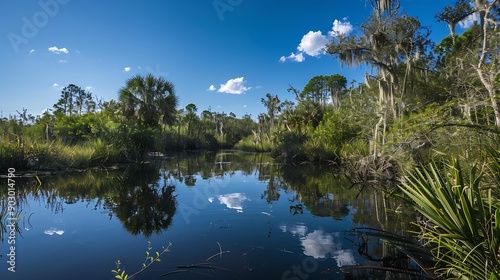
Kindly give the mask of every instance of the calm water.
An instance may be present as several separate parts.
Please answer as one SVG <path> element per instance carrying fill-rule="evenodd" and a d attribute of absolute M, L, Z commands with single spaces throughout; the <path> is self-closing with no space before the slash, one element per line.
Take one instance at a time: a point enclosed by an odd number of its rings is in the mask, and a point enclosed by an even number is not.
<path fill-rule="evenodd" d="M 18 226 L 15 239 L 16 273 L 8 272 L 9 234 L 7 215 L 7 178 L 0 178 L 2 209 L 0 249 L 0 279 L 114 279 L 111 270 L 116 268 L 115 261 L 120 260 L 122 269 L 131 274 L 141 269 L 150 240 L 152 254 L 172 242 L 169 252 L 161 256 L 162 261 L 154 264 L 134 279 L 161 279 L 364 279 L 369 275 L 385 279 L 385 273 L 357 270 L 347 274 L 340 269 L 355 265 L 381 265 L 373 260 L 388 254 L 390 250 L 376 240 L 361 239 L 353 233 L 352 228 L 371 227 L 397 232 L 407 227 L 412 212 L 396 200 L 384 196 L 382 192 L 367 187 L 362 191 L 352 186 L 347 179 L 333 173 L 333 169 L 309 165 L 289 166 L 276 163 L 267 155 L 224 152 L 189 155 L 174 155 L 161 161 L 113 170 L 62 174 L 41 178 L 41 185 L 34 179 L 16 179 Z"/>

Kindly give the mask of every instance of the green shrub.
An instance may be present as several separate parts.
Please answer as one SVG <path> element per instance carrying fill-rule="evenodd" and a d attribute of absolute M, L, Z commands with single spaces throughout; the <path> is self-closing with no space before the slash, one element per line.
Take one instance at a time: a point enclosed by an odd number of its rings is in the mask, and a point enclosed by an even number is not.
<path fill-rule="evenodd" d="M 476 166 L 466 170 L 462 169 L 457 160 L 441 169 L 434 162 L 422 169 L 418 169 L 406 177 L 407 182 L 399 188 L 409 197 L 415 208 L 425 219 L 417 224 L 421 228 L 420 237 L 426 241 L 437 261 L 436 273 L 447 279 L 500 279 L 500 202 L 494 194 L 500 187 L 500 181 L 496 181 L 494 185 L 489 185 L 484 181 L 483 172 Z"/>

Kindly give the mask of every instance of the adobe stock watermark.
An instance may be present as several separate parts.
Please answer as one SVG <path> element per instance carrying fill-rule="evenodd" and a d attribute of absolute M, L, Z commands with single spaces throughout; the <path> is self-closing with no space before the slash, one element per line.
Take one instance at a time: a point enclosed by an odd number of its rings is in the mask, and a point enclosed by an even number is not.
<path fill-rule="evenodd" d="M 8 231 L 8 241 L 7 241 L 10 246 L 8 246 L 7 263 L 9 265 L 7 269 L 11 272 L 15 272 L 16 266 L 16 232 L 17 224 L 16 207 L 17 203 L 16 199 L 15 172 L 15 168 L 9 168 L 7 178 L 8 182 L 8 191 L 7 214 L 7 222 L 6 227 Z"/>
<path fill-rule="evenodd" d="M 296 280 L 315 279 L 314 274 L 318 272 L 320 262 L 329 261 L 336 259 L 335 255 L 337 251 L 335 250 L 334 245 L 333 236 L 320 230 L 316 230 L 306 235 L 304 234 L 301 238 L 301 243 L 304 248 L 303 252 L 305 256 L 303 260 L 299 264 L 299 262 L 292 264 L 282 275 L 281 280 Z"/>
<path fill-rule="evenodd" d="M 297 264 L 292 265 L 290 269 L 284 272 L 281 279 L 284 280 L 292 280 L 309 279 L 310 275 L 308 274 L 314 273 L 318 268 L 318 261 L 314 258 L 310 256 L 308 256 L 302 261 L 301 265 L 297 265 Z"/>
<path fill-rule="evenodd" d="M 26 17 L 22 17 L 21 20 L 22 24 L 19 32 L 10 32 L 6 35 L 15 53 L 19 53 L 19 47 L 23 44 L 27 44 L 29 40 L 35 37 L 38 33 L 40 29 L 44 27 L 49 23 L 49 19 L 55 17 L 59 12 L 61 5 L 65 5 L 71 0 L 42 0 L 38 1 L 39 8 L 41 9 L 34 13 L 30 18 Z"/>
<path fill-rule="evenodd" d="M 169 72 L 165 72 L 161 71 L 160 66 L 159 64 L 156 64 L 155 69 L 153 69 L 149 66 L 148 66 L 145 68 L 148 73 L 152 74 L 157 77 L 166 77 L 170 74 Z"/>
<path fill-rule="evenodd" d="M 224 21 L 224 14 L 227 12 L 231 12 L 233 11 L 235 7 L 239 6 L 243 1 L 244 0 L 214 0 L 213 2 L 213 6 L 218 16 L 221 21 Z"/>
<path fill-rule="evenodd" d="M 212 200 L 218 196 L 220 191 L 221 190 L 228 186 L 231 177 L 226 175 L 220 179 L 208 181 L 210 182 L 204 186 L 202 190 L 198 188 L 193 188 L 194 195 L 191 203 L 184 203 L 184 202 L 179 205 L 179 211 L 187 225 L 190 223 L 190 218 L 192 215 L 196 215 L 200 214 L 200 211 L 207 207 Z"/>

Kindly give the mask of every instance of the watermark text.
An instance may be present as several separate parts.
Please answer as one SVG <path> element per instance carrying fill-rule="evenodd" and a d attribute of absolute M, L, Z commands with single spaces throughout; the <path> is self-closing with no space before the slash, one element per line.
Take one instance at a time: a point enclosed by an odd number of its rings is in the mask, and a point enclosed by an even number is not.
<path fill-rule="evenodd" d="M 7 217 L 8 241 L 7 241 L 9 245 L 7 257 L 8 269 L 11 272 L 15 272 L 16 264 L 16 232 L 17 224 L 16 207 L 17 203 L 16 198 L 15 173 L 15 168 L 9 168 L 7 178 L 8 182 L 8 201 Z"/>
<path fill-rule="evenodd" d="M 214 0 L 213 2 L 213 6 L 218 16 L 221 21 L 224 21 L 224 14 L 227 12 L 232 12 L 236 6 L 240 5 L 243 1 L 244 0 Z"/>
<path fill-rule="evenodd" d="M 41 0 L 37 2 L 41 9 L 34 13 L 31 17 L 32 18 L 24 17 L 21 18 L 22 25 L 19 33 L 11 32 L 7 33 L 7 37 L 15 53 L 19 53 L 19 48 L 21 44 L 26 44 L 30 41 L 28 40 L 33 38 L 37 35 L 39 30 L 47 25 L 49 21 L 49 18 L 55 17 L 58 13 L 61 5 L 67 4 L 70 0 Z"/>

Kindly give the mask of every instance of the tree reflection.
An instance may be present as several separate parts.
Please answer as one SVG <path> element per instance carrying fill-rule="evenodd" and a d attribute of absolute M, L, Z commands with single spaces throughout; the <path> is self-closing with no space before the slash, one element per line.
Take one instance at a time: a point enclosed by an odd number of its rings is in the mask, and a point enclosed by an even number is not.
<path fill-rule="evenodd" d="M 353 201 L 348 199 L 354 197 L 356 192 L 343 189 L 341 179 L 335 177 L 331 169 L 322 166 L 307 165 L 303 166 L 283 166 L 281 170 L 283 179 L 288 187 L 297 193 L 292 201 L 297 205 L 290 205 L 290 212 L 296 215 L 302 212 L 302 204 L 315 216 L 327 217 L 329 216 L 335 219 L 341 219 L 349 214 L 349 210 L 348 205 Z M 298 205 L 296 202 L 302 202 Z"/>
<path fill-rule="evenodd" d="M 259 179 L 264 180 L 268 179 L 268 183 L 266 189 L 261 196 L 261 199 L 265 199 L 268 204 L 270 204 L 274 201 L 278 201 L 280 197 L 279 188 L 280 190 L 281 185 L 279 180 L 275 174 L 276 165 L 272 164 L 259 164 Z"/>
<path fill-rule="evenodd" d="M 18 180 L 18 204 L 26 209 L 28 197 L 44 205 L 55 213 L 61 213 L 68 204 L 85 202 L 90 209 L 103 209 L 111 217 L 115 216 L 131 234 L 149 236 L 168 229 L 177 210 L 176 187 L 193 187 L 200 182 L 213 178 L 222 179 L 239 174 L 256 176 L 259 181 L 265 181 L 267 185 L 259 197 L 270 205 L 286 196 L 290 215 L 300 215 L 307 211 L 316 216 L 342 219 L 349 217 L 356 223 L 393 232 L 405 228 L 413 213 L 411 209 L 400 205 L 401 201 L 389 197 L 384 193 L 373 188 L 366 188 L 362 191 L 356 188 L 346 179 L 335 175 L 332 168 L 327 166 L 309 165 L 291 166 L 274 163 L 269 155 L 225 151 L 221 153 L 205 152 L 190 154 L 174 154 L 166 160 L 149 162 L 144 164 L 131 164 L 122 169 L 90 170 L 74 173 L 68 173 L 42 178 L 42 187 L 33 188 L 35 179 Z M 6 188 L 0 188 L 0 200 L 6 200 Z"/>
<path fill-rule="evenodd" d="M 170 227 L 174 215 L 176 211 L 176 202 L 174 192 L 176 187 L 172 186 L 165 186 L 160 189 L 153 188 L 149 186 L 141 186 L 136 188 L 130 194 L 130 198 L 113 208 L 117 218 L 121 221 L 127 230 L 134 235 L 142 234 L 146 237 L 150 237 L 153 233 L 158 234 Z"/>
<path fill-rule="evenodd" d="M 142 234 L 146 237 L 150 237 L 153 233 L 158 234 L 169 228 L 176 210 L 176 199 L 174 194 L 175 188 L 173 185 L 169 184 L 168 177 L 160 162 L 153 162 L 146 164 L 137 164 L 128 166 L 126 170 L 119 176 L 121 185 L 119 185 L 113 195 L 106 197 L 105 202 L 106 207 L 115 215 L 129 232 L 134 235 Z M 162 181 L 162 187 L 158 184 Z"/>

